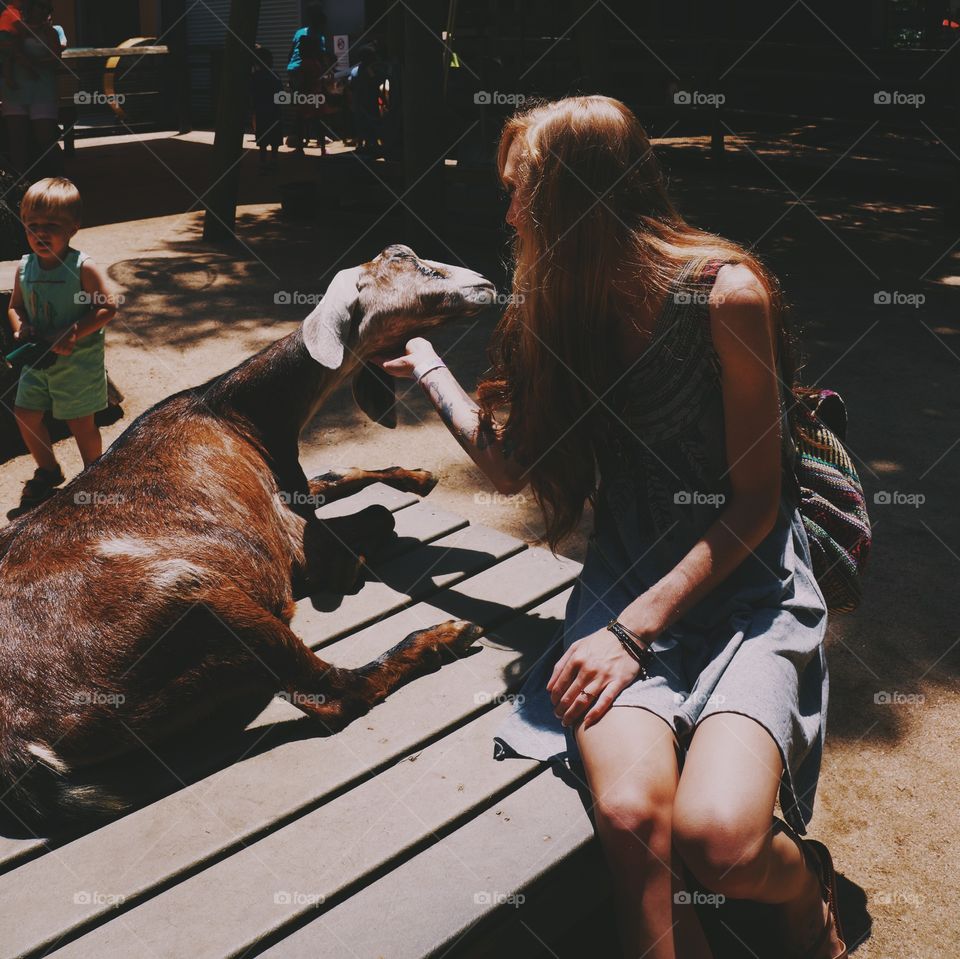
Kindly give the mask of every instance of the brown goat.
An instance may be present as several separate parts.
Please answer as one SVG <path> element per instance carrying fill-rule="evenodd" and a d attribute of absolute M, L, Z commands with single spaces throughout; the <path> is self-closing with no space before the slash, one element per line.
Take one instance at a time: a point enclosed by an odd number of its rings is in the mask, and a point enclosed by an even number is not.
<path fill-rule="evenodd" d="M 317 657 L 289 628 L 297 597 L 324 589 L 344 592 L 357 584 L 365 555 L 392 536 L 393 518 L 384 507 L 373 506 L 343 521 L 321 522 L 314 513 L 319 496 L 331 500 L 377 480 L 424 494 L 434 485 L 429 473 L 403 470 L 333 472 L 308 482 L 298 461 L 298 435 L 327 397 L 351 375 L 359 407 L 379 423 L 395 424 L 393 381 L 366 359 L 400 347 L 408 336 L 454 317 L 474 314 L 493 301 L 493 285 L 475 272 L 419 259 L 408 247 L 390 246 L 368 264 L 336 274 L 322 301 L 298 329 L 221 376 L 167 398 L 138 417 L 101 458 L 39 507 L 0 531 L 0 803 L 21 820 L 123 805 L 82 780 L 84 767 L 133 751 L 212 715 L 226 698 L 265 703 L 283 691 L 328 734 L 341 728 L 403 684 L 467 650 L 479 633 L 470 622 L 453 621 L 413 633 L 376 660 L 359 669 L 336 668 Z"/>

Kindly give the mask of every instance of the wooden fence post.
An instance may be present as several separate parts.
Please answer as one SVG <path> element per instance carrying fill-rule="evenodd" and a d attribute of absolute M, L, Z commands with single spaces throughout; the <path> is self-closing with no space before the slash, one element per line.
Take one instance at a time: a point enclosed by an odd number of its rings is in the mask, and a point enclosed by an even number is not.
<path fill-rule="evenodd" d="M 244 115 L 249 93 L 248 79 L 250 74 L 261 0 L 232 0 L 223 57 L 216 123 L 216 130 L 211 162 L 211 186 L 205 196 L 204 239 L 217 242 L 234 238 L 239 184 L 239 165 L 243 152 Z"/>

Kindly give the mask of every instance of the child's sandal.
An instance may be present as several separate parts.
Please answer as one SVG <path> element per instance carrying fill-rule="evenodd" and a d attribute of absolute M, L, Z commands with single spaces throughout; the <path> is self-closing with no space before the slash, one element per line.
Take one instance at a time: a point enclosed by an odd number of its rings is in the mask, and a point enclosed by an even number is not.
<path fill-rule="evenodd" d="M 40 468 L 36 469 L 33 477 L 25 482 L 19 505 L 6 513 L 7 520 L 13 520 L 25 514 L 51 497 L 55 489 L 66 479 L 58 465 L 56 471 Z"/>
<path fill-rule="evenodd" d="M 22 499 L 48 498 L 56 487 L 63 483 L 66 478 L 58 465 L 55 471 L 39 467 L 35 471 L 33 477 L 25 482 L 22 493 Z"/>

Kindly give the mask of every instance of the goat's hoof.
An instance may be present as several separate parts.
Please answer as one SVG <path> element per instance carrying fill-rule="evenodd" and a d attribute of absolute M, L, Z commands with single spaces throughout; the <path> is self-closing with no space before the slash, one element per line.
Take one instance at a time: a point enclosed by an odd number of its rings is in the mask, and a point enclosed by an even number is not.
<path fill-rule="evenodd" d="M 451 620 L 414 633 L 409 639 L 415 644 L 436 655 L 439 665 L 464 657 L 482 634 L 482 629 L 474 623 L 463 620 Z"/>
<path fill-rule="evenodd" d="M 430 471 L 422 469 L 415 469 L 411 470 L 399 467 L 392 467 L 383 471 L 392 474 L 390 485 L 404 492 L 409 492 L 424 496 L 428 495 L 438 483 L 438 479 Z"/>

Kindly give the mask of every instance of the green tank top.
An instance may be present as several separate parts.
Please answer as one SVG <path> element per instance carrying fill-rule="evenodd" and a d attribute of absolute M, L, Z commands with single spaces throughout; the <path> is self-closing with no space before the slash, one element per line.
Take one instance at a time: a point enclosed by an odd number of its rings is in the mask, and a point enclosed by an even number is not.
<path fill-rule="evenodd" d="M 47 340 L 52 340 L 63 330 L 79 320 L 92 309 L 90 298 L 82 289 L 80 274 L 82 263 L 89 258 L 86 254 L 70 248 L 60 265 L 50 269 L 42 268 L 35 253 L 27 254 L 20 261 L 19 282 L 28 322 Z M 76 349 L 81 350 L 103 349 L 104 333 L 102 329 L 78 341 Z"/>

